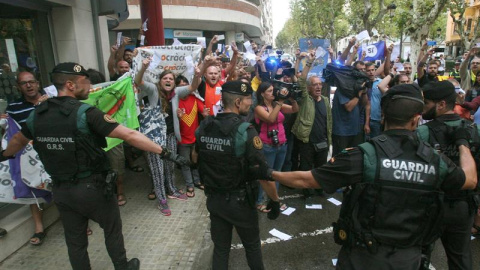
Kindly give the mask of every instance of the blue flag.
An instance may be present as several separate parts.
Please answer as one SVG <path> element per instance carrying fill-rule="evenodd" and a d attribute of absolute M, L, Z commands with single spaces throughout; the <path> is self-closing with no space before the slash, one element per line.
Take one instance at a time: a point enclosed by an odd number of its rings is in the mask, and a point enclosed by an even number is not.
<path fill-rule="evenodd" d="M 363 50 L 365 49 L 366 53 L 366 58 L 365 56 L 364 61 L 375 62 L 375 60 L 384 60 L 385 54 L 385 42 L 383 41 L 379 41 L 379 42 L 360 47 L 358 50 L 358 59 L 361 59 Z"/>

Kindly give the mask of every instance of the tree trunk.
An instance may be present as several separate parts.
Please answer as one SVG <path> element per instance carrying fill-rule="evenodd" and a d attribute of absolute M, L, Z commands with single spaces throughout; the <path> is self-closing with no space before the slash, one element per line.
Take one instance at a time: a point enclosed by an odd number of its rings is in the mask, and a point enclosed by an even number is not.
<path fill-rule="evenodd" d="M 424 25 L 417 29 L 416 33 L 411 34 L 410 38 L 411 44 L 410 58 L 412 65 L 412 75 L 411 80 L 413 80 L 413 76 L 416 72 L 418 63 L 418 57 L 420 50 L 422 46 L 426 41 L 427 37 L 428 37 L 429 27 L 428 25 Z"/>

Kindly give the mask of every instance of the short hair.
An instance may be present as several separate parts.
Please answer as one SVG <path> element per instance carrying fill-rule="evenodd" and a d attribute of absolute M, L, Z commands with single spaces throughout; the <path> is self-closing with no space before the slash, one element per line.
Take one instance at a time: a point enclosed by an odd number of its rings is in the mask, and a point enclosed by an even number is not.
<path fill-rule="evenodd" d="M 63 91 L 63 87 L 64 88 L 67 81 L 71 81 L 75 82 L 81 77 L 78 75 L 69 74 L 61 73 L 53 73 L 52 72 L 51 77 L 52 82 L 58 91 Z"/>
<path fill-rule="evenodd" d="M 133 54 L 133 50 L 128 48 L 127 47 L 124 51 L 124 55 L 126 52 L 132 52 Z"/>
<path fill-rule="evenodd" d="M 22 73 L 27 73 L 31 74 L 37 81 L 36 75 L 31 72 L 27 71 L 23 71 L 19 72 L 16 79 L 18 84 L 20 81 L 19 82 L 20 76 L 18 76 Z"/>
<path fill-rule="evenodd" d="M 399 99 L 394 99 L 386 100 L 382 106 L 382 111 L 384 116 L 384 120 L 390 125 L 401 126 L 405 125 L 416 115 L 420 115 L 423 111 L 423 104 L 419 102 L 404 98 Z"/>
<path fill-rule="evenodd" d="M 223 92 L 222 90 L 222 101 L 224 108 L 232 108 L 234 105 L 235 100 L 238 98 L 241 100 L 249 96 L 247 96 L 239 95 L 226 92 Z"/>
<path fill-rule="evenodd" d="M 428 62 L 428 66 L 432 65 L 433 64 L 438 65 L 436 66 L 440 66 L 439 61 L 437 60 L 432 60 Z"/>
<path fill-rule="evenodd" d="M 398 74 L 396 75 L 395 75 L 391 82 L 392 82 L 391 86 L 394 86 L 399 84 L 400 80 L 400 78 L 404 76 L 408 78 L 408 75 L 404 74 Z"/>
<path fill-rule="evenodd" d="M 306 83 L 307 87 L 313 86 L 312 85 L 312 80 L 313 78 L 317 78 L 321 80 L 319 76 L 313 75 L 314 76 L 310 76 L 306 81 Z"/>
<path fill-rule="evenodd" d="M 176 76 L 175 83 L 177 87 L 182 81 L 187 83 L 188 85 L 189 83 L 188 79 L 184 76 L 180 74 Z"/>
<path fill-rule="evenodd" d="M 91 84 L 97 84 L 101 83 L 106 82 L 106 79 L 104 75 L 100 72 L 94 69 L 91 69 L 91 68 L 86 71 L 88 73 Z"/>
<path fill-rule="evenodd" d="M 373 62 L 369 62 L 365 63 L 365 66 L 366 68 L 371 66 L 375 66 L 375 63 Z"/>
<path fill-rule="evenodd" d="M 353 65 L 354 69 L 355 67 L 356 69 L 357 65 L 365 65 L 365 62 L 358 60 L 359 61 L 355 61 Z"/>

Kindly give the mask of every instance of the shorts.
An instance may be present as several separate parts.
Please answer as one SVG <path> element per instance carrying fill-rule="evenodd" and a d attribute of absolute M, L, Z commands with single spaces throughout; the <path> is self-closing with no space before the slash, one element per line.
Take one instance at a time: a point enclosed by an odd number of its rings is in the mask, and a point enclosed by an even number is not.
<path fill-rule="evenodd" d="M 125 158 L 124 153 L 123 144 L 119 144 L 106 152 L 106 154 L 109 160 L 111 167 L 111 169 L 115 171 L 118 175 L 124 175 L 125 173 Z"/>

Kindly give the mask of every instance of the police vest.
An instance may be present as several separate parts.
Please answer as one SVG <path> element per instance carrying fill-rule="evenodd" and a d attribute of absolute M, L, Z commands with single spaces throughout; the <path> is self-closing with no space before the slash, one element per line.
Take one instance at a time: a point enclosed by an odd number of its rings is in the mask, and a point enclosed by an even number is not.
<path fill-rule="evenodd" d="M 417 128 L 417 133 L 420 139 L 427 142 L 435 148 L 438 152 L 442 153 L 452 160 L 457 165 L 459 165 L 459 153 L 458 148 L 450 136 L 452 133 L 454 128 L 458 127 L 467 128 L 471 133 L 471 139 L 469 140 L 470 150 L 477 166 L 477 175 L 480 171 L 480 127 L 470 121 L 463 119 L 448 121 L 443 121 L 435 119 L 423 125 L 422 125 Z M 448 199 L 469 199 L 475 193 L 471 190 L 459 190 L 457 191 L 450 191 L 445 194 Z"/>
<path fill-rule="evenodd" d="M 440 223 L 443 217 L 443 210 L 442 206 L 443 194 L 440 187 L 447 172 L 447 165 L 429 145 L 419 141 L 416 137 L 398 137 L 404 138 L 402 142 L 386 135 L 380 135 L 369 142 L 358 145 L 364 154 L 364 182 L 355 185 L 345 195 L 338 224 L 342 224 L 344 231 L 335 230 L 335 239 L 337 243 L 353 245 L 358 242 L 366 245 L 369 249 L 374 247 L 379 243 L 401 248 L 430 244 L 440 236 Z"/>
<path fill-rule="evenodd" d="M 47 171 L 55 182 L 67 182 L 90 176 L 91 174 L 104 172 L 109 169 L 109 165 L 108 160 L 102 147 L 106 147 L 106 141 L 104 137 L 96 136 L 90 132 L 87 123 L 85 113 L 91 106 L 74 99 L 68 99 L 64 101 L 54 98 L 48 100 L 40 105 L 36 109 L 27 119 L 27 126 L 34 138 L 33 145 Z"/>
<path fill-rule="evenodd" d="M 202 122 L 197 132 L 197 143 L 199 151 L 198 158 L 199 159 L 198 166 L 199 173 L 207 190 L 220 193 L 224 193 L 242 189 L 245 187 L 247 169 L 245 159 L 245 152 L 247 137 L 247 130 L 251 123 L 241 122 L 235 123 L 227 134 L 223 133 L 220 129 L 222 122 L 212 117 L 208 117 Z"/>

